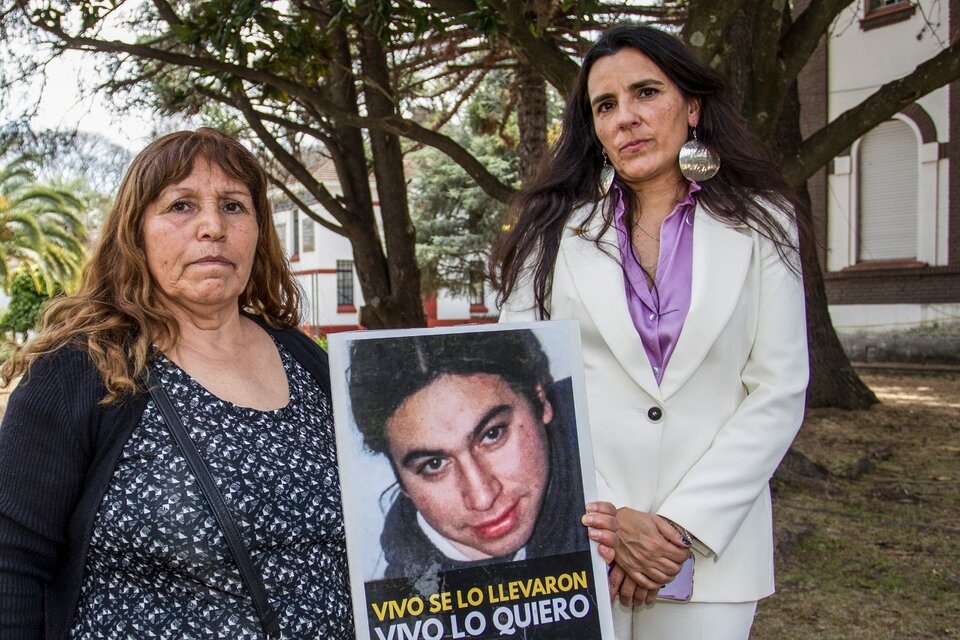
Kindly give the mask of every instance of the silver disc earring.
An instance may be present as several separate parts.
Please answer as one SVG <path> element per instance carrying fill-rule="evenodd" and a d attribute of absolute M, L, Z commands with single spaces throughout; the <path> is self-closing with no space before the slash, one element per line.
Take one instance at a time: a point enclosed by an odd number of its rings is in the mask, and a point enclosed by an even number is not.
<path fill-rule="evenodd" d="M 601 198 L 605 196 L 610 190 L 615 175 L 615 171 L 613 167 L 609 162 L 606 153 L 602 152 L 604 160 L 604 164 L 601 170 L 598 185 L 599 193 Z"/>
<path fill-rule="evenodd" d="M 681 148 L 679 154 L 679 167 L 683 176 L 688 180 L 699 182 L 708 180 L 716 175 L 720 167 L 720 161 L 715 152 L 698 140 L 696 128 L 693 128 L 692 139 L 687 141 Z"/>

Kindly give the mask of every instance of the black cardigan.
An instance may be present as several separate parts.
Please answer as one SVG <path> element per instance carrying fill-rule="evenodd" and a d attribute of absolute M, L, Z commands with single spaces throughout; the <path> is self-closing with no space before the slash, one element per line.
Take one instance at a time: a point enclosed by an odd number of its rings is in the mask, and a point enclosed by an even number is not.
<path fill-rule="evenodd" d="M 101 377 L 88 356 L 77 348 L 65 348 L 35 361 L 28 374 L 11 395 L 0 431 L 0 640 L 57 639 L 65 637 L 71 625 L 81 584 L 86 554 L 96 514 L 123 449 L 146 407 L 149 395 L 143 393 L 104 407 L 98 402 L 106 393 Z M 310 338 L 297 331 L 275 331 L 253 318 L 289 351 L 329 396 L 329 369 L 326 355 Z"/>

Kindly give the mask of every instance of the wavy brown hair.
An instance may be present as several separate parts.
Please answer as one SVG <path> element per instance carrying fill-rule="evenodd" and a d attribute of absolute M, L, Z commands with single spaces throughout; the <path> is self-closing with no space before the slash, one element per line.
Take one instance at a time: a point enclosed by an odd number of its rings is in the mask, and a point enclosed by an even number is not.
<path fill-rule="evenodd" d="M 6 386 L 16 376 L 27 373 L 38 358 L 67 346 L 85 350 L 100 373 L 107 392 L 102 401 L 105 405 L 142 389 L 138 379 L 148 360 L 151 343 L 166 348 L 179 342 L 179 327 L 173 316 L 157 302 L 156 287 L 147 265 L 142 234 L 144 211 L 166 187 L 187 178 L 198 160 L 209 162 L 249 188 L 256 211 L 258 239 L 250 278 L 238 301 L 239 309 L 260 316 L 273 328 L 295 328 L 299 323 L 300 292 L 289 268 L 275 230 L 267 192 L 267 175 L 257 159 L 235 139 L 213 128 L 201 128 L 196 131 L 181 131 L 158 138 L 137 155 L 125 174 L 113 206 L 103 224 L 99 240 L 81 276 L 79 292 L 54 300 L 44 311 L 37 336 L 14 352 L 0 370 L 0 384 Z"/>

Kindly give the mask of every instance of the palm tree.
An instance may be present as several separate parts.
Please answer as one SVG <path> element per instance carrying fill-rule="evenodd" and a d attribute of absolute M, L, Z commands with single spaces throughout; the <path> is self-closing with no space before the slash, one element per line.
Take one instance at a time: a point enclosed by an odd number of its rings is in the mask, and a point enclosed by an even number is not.
<path fill-rule="evenodd" d="M 51 296 L 57 283 L 69 290 L 78 280 L 85 258 L 85 226 L 80 216 L 85 204 L 70 191 L 61 187 L 37 184 L 26 157 L 20 157 L 0 167 L 0 285 L 8 289 L 14 269 L 21 266 L 33 274 L 39 291 L 42 285 Z"/>

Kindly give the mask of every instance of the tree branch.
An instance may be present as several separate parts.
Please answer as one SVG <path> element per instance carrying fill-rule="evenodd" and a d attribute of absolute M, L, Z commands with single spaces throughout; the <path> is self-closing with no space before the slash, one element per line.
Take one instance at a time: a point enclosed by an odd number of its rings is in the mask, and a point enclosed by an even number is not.
<path fill-rule="evenodd" d="M 182 24 L 182 21 L 171 6 L 166 0 L 153 0 L 153 3 L 162 19 L 172 26 L 178 26 Z"/>
<path fill-rule="evenodd" d="M 377 124 L 377 128 L 395 133 L 409 139 L 422 142 L 439 150 L 458 163 L 486 194 L 501 202 L 507 202 L 516 194 L 516 190 L 502 183 L 465 149 L 448 137 L 428 129 L 410 120 L 395 117 L 379 119 L 360 118 L 362 120 Z"/>
<path fill-rule="evenodd" d="M 437 131 L 453 117 L 459 110 L 476 92 L 482 82 L 487 77 L 487 71 L 477 74 L 476 78 L 468 85 L 461 90 L 454 104 L 434 122 L 430 126 L 430 130 Z"/>
<path fill-rule="evenodd" d="M 708 65 L 713 66 L 713 61 L 729 43 L 724 39 L 724 34 L 732 19 L 743 4 L 745 0 L 723 0 L 719 2 L 688 2 L 687 18 L 682 30 L 682 37 L 698 54 L 701 60 Z"/>
<path fill-rule="evenodd" d="M 301 122 L 294 121 L 275 114 L 258 111 L 256 113 L 259 119 L 276 124 L 284 128 L 310 136 L 326 144 L 330 143 L 330 135 L 326 132 Z M 203 96 L 237 110 L 243 111 L 235 100 L 210 88 L 194 83 L 192 89 Z"/>
<path fill-rule="evenodd" d="M 283 147 L 275 137 L 269 133 L 259 115 L 253 107 L 246 95 L 239 91 L 235 91 L 232 95 L 237 107 L 243 114 L 251 128 L 281 165 L 302 184 L 333 217 L 344 227 L 348 227 L 349 213 L 326 188 L 323 184 L 316 179 L 299 160 Z M 314 214 L 308 214 L 312 218 L 324 225 L 324 221 Z M 346 235 L 341 231 L 341 235 Z"/>
<path fill-rule="evenodd" d="M 347 237 L 346 232 L 343 227 L 337 225 L 319 216 L 281 180 L 272 174 L 268 174 L 268 178 L 271 183 L 279 189 L 303 212 L 311 219 L 332 232 L 342 236 Z"/>
<path fill-rule="evenodd" d="M 580 66 L 568 57 L 549 34 L 545 33 L 538 37 L 531 33 L 526 18 L 523 13 L 523 4 L 518 2 L 502 2 L 498 0 L 490 0 L 488 3 L 501 17 L 507 30 L 507 37 L 514 46 L 520 52 L 543 73 L 548 82 L 555 87 L 560 94 L 566 96 L 572 88 Z M 478 11 L 477 5 L 469 0 L 426 0 L 428 4 L 450 16 L 459 16 L 462 21 L 466 14 Z"/>
<path fill-rule="evenodd" d="M 784 173 L 788 181 L 795 186 L 801 184 L 857 139 L 904 108 L 930 92 L 960 77 L 960 40 L 931 59 L 921 64 L 908 76 L 887 83 L 858 105 L 846 111 L 828 124 L 805 140 L 796 157 L 787 159 L 784 166 Z"/>
<path fill-rule="evenodd" d="M 377 118 L 365 117 L 337 107 L 318 91 L 268 72 L 211 58 L 197 56 L 118 41 L 73 36 L 51 25 L 33 23 L 38 27 L 52 33 L 61 39 L 65 48 L 112 53 L 127 53 L 137 57 L 151 59 L 177 66 L 219 73 L 226 73 L 251 82 L 271 85 L 305 101 L 314 103 L 322 112 L 344 124 L 360 128 L 372 128 L 402 136 L 436 148 L 447 155 L 464 169 L 477 183 L 485 193 L 504 203 L 514 196 L 516 190 L 504 184 L 463 147 L 447 136 L 431 130 L 411 120 L 396 116 Z"/>
<path fill-rule="evenodd" d="M 505 21 L 509 40 L 526 58 L 528 63 L 537 67 L 547 81 L 564 97 L 568 96 L 572 90 L 579 70 L 579 65 L 568 57 L 559 47 L 552 36 L 545 31 L 538 37 L 531 31 L 521 3 L 496 0 L 488 0 L 489 4 L 499 12 Z"/>
<path fill-rule="evenodd" d="M 849 0 L 811 0 L 810 4 L 796 19 L 781 39 L 781 51 L 784 67 L 780 81 L 781 87 L 789 87 L 794 81 L 813 53 L 821 39 L 828 31 L 830 25 L 841 11 L 850 4 Z"/>

